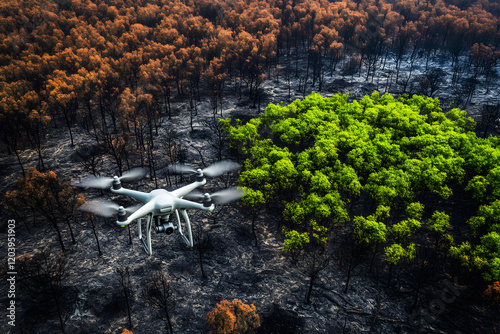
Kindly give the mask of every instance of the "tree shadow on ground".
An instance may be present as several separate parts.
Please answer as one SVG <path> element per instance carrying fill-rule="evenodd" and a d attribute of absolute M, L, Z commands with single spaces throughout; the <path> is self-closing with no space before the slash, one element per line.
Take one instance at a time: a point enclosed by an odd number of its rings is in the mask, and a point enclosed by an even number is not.
<path fill-rule="evenodd" d="M 257 334 L 299 334 L 304 333 L 303 328 L 304 320 L 298 317 L 297 313 L 293 311 L 282 309 L 277 305 L 274 305 L 272 313 L 264 317 L 263 318 L 261 325 Z"/>

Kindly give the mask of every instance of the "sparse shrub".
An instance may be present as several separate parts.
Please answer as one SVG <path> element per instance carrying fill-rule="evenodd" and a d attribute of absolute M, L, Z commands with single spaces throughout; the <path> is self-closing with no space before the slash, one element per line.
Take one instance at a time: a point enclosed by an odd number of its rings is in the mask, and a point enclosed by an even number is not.
<path fill-rule="evenodd" d="M 206 319 L 208 327 L 211 329 L 211 333 L 216 334 L 230 334 L 253 333 L 260 327 L 260 318 L 256 313 L 256 309 L 253 304 L 249 305 L 244 304 L 239 299 L 234 299 L 231 303 L 226 300 L 221 301 L 212 312 L 209 313 Z"/>
<path fill-rule="evenodd" d="M 489 285 L 487 289 L 483 292 L 483 298 L 490 303 L 496 305 L 500 306 L 500 282 L 496 281 L 491 285 Z"/>

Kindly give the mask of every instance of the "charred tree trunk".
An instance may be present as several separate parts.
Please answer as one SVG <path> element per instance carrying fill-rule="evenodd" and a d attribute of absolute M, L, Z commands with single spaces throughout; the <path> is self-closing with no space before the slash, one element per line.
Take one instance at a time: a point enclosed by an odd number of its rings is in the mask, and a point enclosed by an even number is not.
<path fill-rule="evenodd" d="M 128 318 L 129 326 L 132 330 L 131 310 L 130 301 L 130 297 L 131 292 L 130 285 L 130 277 L 129 268 L 127 267 L 124 269 L 120 268 L 116 268 L 116 272 L 118 273 L 122 290 L 123 288 L 124 298 L 126 303 Z"/>
<path fill-rule="evenodd" d="M 69 220 L 66 220 L 66 223 L 69 229 L 73 245 L 74 244 L 78 243 L 77 242 L 74 234 L 73 229 Z"/>
<path fill-rule="evenodd" d="M 306 297 L 306 303 L 309 304 L 310 304 L 311 300 L 311 296 L 313 288 L 313 285 L 316 278 L 316 275 L 314 274 L 312 275 L 310 275 L 309 278 L 310 279 L 309 284 L 308 291 Z"/>
<path fill-rule="evenodd" d="M 62 253 L 66 251 L 66 249 L 64 245 L 62 237 L 61 232 L 57 224 L 57 220 L 56 222 L 55 220 L 51 222 L 57 234 L 59 243 L 60 243 Z"/>
<path fill-rule="evenodd" d="M 254 239 L 256 248 L 257 246 L 258 248 L 258 238 L 257 238 L 255 222 L 257 217 L 258 216 L 254 215 L 252 217 L 252 225 L 251 223 L 252 232 Z"/>

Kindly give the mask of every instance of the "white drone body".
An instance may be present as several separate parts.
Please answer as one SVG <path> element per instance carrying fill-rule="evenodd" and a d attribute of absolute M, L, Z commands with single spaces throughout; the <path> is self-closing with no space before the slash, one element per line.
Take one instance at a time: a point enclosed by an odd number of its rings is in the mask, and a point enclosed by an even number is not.
<path fill-rule="evenodd" d="M 204 176 L 204 171 L 200 169 L 196 170 L 196 181 L 173 191 L 168 191 L 164 189 L 155 189 L 148 193 L 122 187 L 121 180 L 134 179 L 142 173 L 143 169 L 129 172 L 132 177 L 124 175 L 120 178 L 116 176 L 112 178 L 98 178 L 92 177 L 74 184 L 81 187 L 108 188 L 112 193 L 128 196 L 143 204 L 139 207 L 125 208 L 109 201 L 96 201 L 84 204 L 80 209 L 104 216 L 111 216 L 117 213 L 118 217 L 116 223 L 123 228 L 136 220 L 138 225 L 138 236 L 142 243 L 147 254 L 152 256 L 151 235 L 154 226 L 156 232 L 171 235 L 176 229 L 189 247 L 193 247 L 191 224 L 186 209 L 196 209 L 211 212 L 216 208 L 212 201 L 212 197 L 216 200 L 220 197 L 219 203 L 227 203 L 242 197 L 242 191 L 234 188 L 224 190 L 211 196 L 207 193 L 196 196 L 203 199 L 203 204 L 184 199 L 183 197 L 190 194 L 193 190 L 206 184 L 206 180 Z M 219 175 L 240 165 L 230 162 L 219 162 L 205 169 L 208 172 L 212 171 L 212 176 Z M 146 224 L 145 239 L 142 233 L 143 218 Z M 171 214 L 175 214 L 175 220 L 170 218 Z M 180 215 L 183 219 L 185 224 L 181 223 Z M 186 167 L 181 167 L 186 171 Z"/>

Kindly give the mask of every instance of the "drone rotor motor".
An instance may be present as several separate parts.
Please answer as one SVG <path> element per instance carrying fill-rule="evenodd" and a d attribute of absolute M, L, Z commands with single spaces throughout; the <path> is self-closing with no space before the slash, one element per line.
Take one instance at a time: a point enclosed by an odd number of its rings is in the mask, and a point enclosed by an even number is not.
<path fill-rule="evenodd" d="M 112 188 L 115 190 L 121 189 L 122 187 L 122 185 L 120 179 L 116 176 L 114 176 L 113 179 L 112 184 Z"/>
<path fill-rule="evenodd" d="M 204 175 L 202 170 L 201 169 L 197 169 L 195 174 L 196 176 L 196 181 L 198 182 L 202 182 L 204 178 Z"/>
<path fill-rule="evenodd" d="M 127 219 L 127 213 L 124 207 L 122 206 L 121 205 L 118 209 L 117 220 L 119 222 L 125 222 Z"/>
<path fill-rule="evenodd" d="M 210 194 L 206 193 L 203 196 L 203 206 L 206 207 L 210 207 L 212 204 L 212 200 Z"/>

